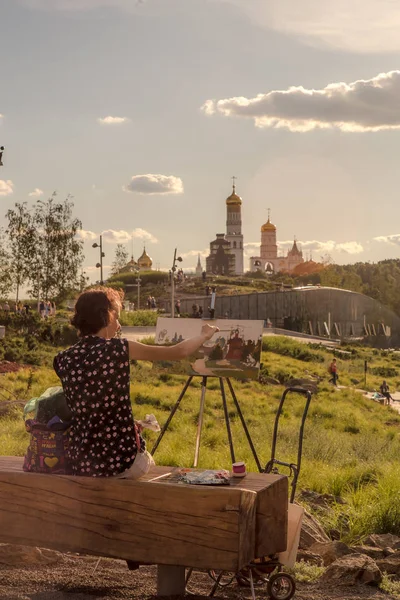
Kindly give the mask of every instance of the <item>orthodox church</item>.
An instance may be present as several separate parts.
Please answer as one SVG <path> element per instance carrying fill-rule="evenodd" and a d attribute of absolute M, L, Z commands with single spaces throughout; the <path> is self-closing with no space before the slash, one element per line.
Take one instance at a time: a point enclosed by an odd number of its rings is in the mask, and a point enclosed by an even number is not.
<path fill-rule="evenodd" d="M 286 256 L 278 256 L 277 237 L 277 231 L 276 227 L 270 220 L 270 214 L 268 220 L 261 228 L 261 235 L 260 256 L 250 258 L 250 272 L 263 271 L 271 274 L 275 272 L 285 271 L 290 272 L 294 270 L 299 264 L 304 263 L 303 253 L 299 249 L 295 239 L 292 247 L 288 252 Z"/>
<path fill-rule="evenodd" d="M 126 266 L 122 268 L 119 272 L 122 273 L 128 272 L 143 271 L 147 271 L 152 270 L 152 261 L 151 257 L 147 253 L 145 247 L 144 247 L 142 255 L 135 261 L 132 253 L 131 259 Z"/>
<path fill-rule="evenodd" d="M 242 199 L 236 193 L 235 184 L 233 183 L 232 193 L 226 200 L 227 217 L 226 222 L 226 233 L 222 233 L 216 234 L 216 239 L 210 243 L 210 253 L 206 260 L 206 270 L 207 274 L 229 275 L 242 275 L 244 271 L 243 250 L 243 242 L 241 212 Z"/>

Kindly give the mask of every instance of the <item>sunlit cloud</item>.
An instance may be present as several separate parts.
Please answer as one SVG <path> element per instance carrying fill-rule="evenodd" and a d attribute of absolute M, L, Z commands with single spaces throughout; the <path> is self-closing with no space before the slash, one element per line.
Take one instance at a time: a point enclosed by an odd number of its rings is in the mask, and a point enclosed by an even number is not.
<path fill-rule="evenodd" d="M 373 240 L 378 242 L 385 243 L 395 246 L 400 246 L 400 233 L 398 234 L 393 234 L 391 235 L 374 237 Z"/>
<path fill-rule="evenodd" d="M 364 248 L 360 243 L 355 241 L 343 242 L 338 242 L 331 240 L 324 241 L 310 240 L 302 242 L 298 240 L 297 244 L 299 248 L 304 251 L 319 253 L 325 253 L 338 252 L 344 254 L 359 254 L 363 252 Z M 293 240 L 283 241 L 277 242 L 279 250 L 283 252 L 291 249 L 293 245 Z"/>
<path fill-rule="evenodd" d="M 200 256 L 200 260 L 204 262 L 205 258 L 209 255 L 209 249 L 205 248 L 207 249 L 199 250 L 194 250 L 183 253 L 179 253 L 179 254 L 184 260 L 189 259 L 189 260 L 194 258 L 197 265 L 197 261 L 199 254 Z"/>
<path fill-rule="evenodd" d="M 42 196 L 44 192 L 40 189 L 39 188 L 35 188 L 35 189 L 27 195 L 30 197 L 34 197 L 38 198 Z"/>
<path fill-rule="evenodd" d="M 227 117 L 240 117 L 253 119 L 257 128 L 285 128 L 295 132 L 305 132 L 317 129 L 329 129 L 336 128 L 346 132 L 361 132 L 400 129 L 400 70 L 380 74 L 368 80 L 359 80 L 349 83 L 338 82 L 329 84 L 323 89 L 308 89 L 301 86 L 291 87 L 285 90 L 275 90 L 249 98 L 241 96 L 218 100 L 207 100 L 201 108 L 206 115 L 218 114 Z"/>
<path fill-rule="evenodd" d="M 14 186 L 13 182 L 10 180 L 0 180 L 0 196 L 7 196 L 12 194 L 14 190 L 13 191 Z"/>
<path fill-rule="evenodd" d="M 360 243 L 355 241 L 343 242 L 338 242 L 331 240 L 323 241 L 313 240 L 301 241 L 297 240 L 296 242 L 299 249 L 305 251 L 326 254 L 324 253 L 338 252 L 344 254 L 359 254 L 363 252 L 364 248 Z M 244 243 L 244 251 L 245 257 L 258 256 L 260 252 L 260 243 L 254 242 Z M 277 241 L 278 250 L 278 254 L 285 255 L 293 246 L 294 240 Z"/>
<path fill-rule="evenodd" d="M 123 186 L 123 190 L 126 192 L 135 192 L 144 195 L 164 195 L 181 194 L 184 190 L 182 180 L 178 177 L 170 175 L 152 174 L 146 174 L 142 175 L 137 175 L 133 176 L 127 186 Z"/>
<path fill-rule="evenodd" d="M 98 118 L 97 121 L 102 125 L 119 125 L 128 122 L 129 119 L 125 117 L 109 116 L 107 116 L 103 118 Z"/>
<path fill-rule="evenodd" d="M 158 240 L 152 233 L 140 228 L 136 228 L 130 231 L 122 230 L 115 230 L 111 229 L 101 232 L 103 241 L 112 244 L 125 244 L 129 242 L 133 239 L 141 240 L 143 242 L 148 242 L 154 244 L 158 244 Z M 98 241 L 101 234 L 88 230 L 81 230 L 77 236 L 80 239 L 86 241 Z"/>

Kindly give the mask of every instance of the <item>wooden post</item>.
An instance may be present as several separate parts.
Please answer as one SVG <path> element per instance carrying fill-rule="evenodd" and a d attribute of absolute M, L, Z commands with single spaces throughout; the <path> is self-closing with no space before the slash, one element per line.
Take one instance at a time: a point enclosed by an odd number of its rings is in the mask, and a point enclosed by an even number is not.
<path fill-rule="evenodd" d="M 185 594 L 185 567 L 180 566 L 158 565 L 157 570 L 157 596 L 177 596 Z"/>

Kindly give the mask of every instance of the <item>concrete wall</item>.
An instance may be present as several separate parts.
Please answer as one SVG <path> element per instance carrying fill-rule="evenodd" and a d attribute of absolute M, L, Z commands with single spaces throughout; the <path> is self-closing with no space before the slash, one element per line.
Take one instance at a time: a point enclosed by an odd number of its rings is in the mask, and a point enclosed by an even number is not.
<path fill-rule="evenodd" d="M 400 318 L 386 307 L 371 298 L 361 294 L 341 289 L 320 287 L 322 288 L 289 289 L 277 291 L 229 296 L 217 296 L 215 317 L 220 318 L 226 317 L 237 319 L 257 319 L 270 320 L 272 327 L 281 327 L 321 335 L 327 335 L 327 327 L 332 337 L 358 337 L 370 334 L 383 334 L 383 325 L 387 334 L 400 337 Z M 192 313 L 192 305 L 197 304 L 203 307 L 204 315 L 208 315 L 210 296 L 181 299 L 181 313 Z"/>

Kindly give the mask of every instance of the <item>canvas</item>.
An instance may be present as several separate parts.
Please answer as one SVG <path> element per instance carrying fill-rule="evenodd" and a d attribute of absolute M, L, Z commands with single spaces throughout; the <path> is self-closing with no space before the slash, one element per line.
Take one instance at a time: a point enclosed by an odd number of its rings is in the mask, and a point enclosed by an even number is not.
<path fill-rule="evenodd" d="M 185 373 L 189 375 L 224 377 L 243 379 L 257 379 L 259 374 L 262 340 L 263 320 L 233 320 L 218 319 L 207 322 L 221 329 L 192 356 L 185 360 L 179 362 L 161 363 L 163 367 L 174 373 Z M 157 323 L 155 341 L 157 345 L 171 345 L 200 334 L 202 326 L 206 321 L 200 319 L 158 318 Z"/>

